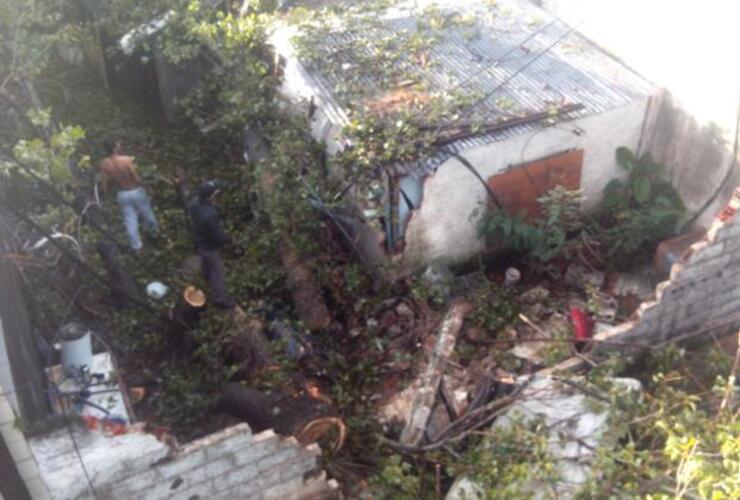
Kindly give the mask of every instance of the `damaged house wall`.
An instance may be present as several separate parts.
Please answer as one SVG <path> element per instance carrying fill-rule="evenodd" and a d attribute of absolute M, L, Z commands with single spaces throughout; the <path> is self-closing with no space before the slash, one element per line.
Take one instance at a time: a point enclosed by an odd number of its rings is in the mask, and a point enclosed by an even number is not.
<path fill-rule="evenodd" d="M 669 280 L 660 283 L 656 289 L 656 300 L 642 303 L 632 320 L 595 335 L 596 343 L 590 355 L 595 357 L 604 356 L 619 350 L 639 350 L 643 347 L 656 347 L 667 343 L 710 336 L 720 336 L 737 331 L 740 326 L 740 289 L 737 285 L 740 275 L 740 217 L 734 213 L 740 208 L 740 189 L 736 189 L 730 204 L 724 209 L 701 240 L 691 246 L 672 267 Z M 572 358 L 551 369 L 555 371 L 577 367 L 583 363 L 582 359 Z"/>
<path fill-rule="evenodd" d="M 462 118 L 500 125 L 516 116 L 521 121 L 485 134 L 464 135 L 410 164 L 388 166 L 384 207 L 365 211 L 362 200 L 355 200 L 357 213 L 366 215 L 348 223 L 364 256 L 377 269 L 393 269 L 405 274 L 437 260 L 455 264 L 476 255 L 484 246 L 476 228 L 487 203 L 485 187 L 476 174 L 485 179 L 508 168 L 575 148 L 584 150 L 583 183 L 587 208 L 597 203 L 606 182 L 623 175 L 614 161 L 614 150 L 621 145 L 638 149 L 648 100 L 658 89 L 565 25 L 523 0 L 504 0 L 495 4 L 496 16 L 490 16 L 490 4 L 480 1 L 461 3 L 448 0 L 437 4 L 448 15 L 458 14 L 478 19 L 477 37 L 466 37 L 466 29 L 453 23 L 440 33 L 430 54 L 430 64 L 418 68 L 420 83 L 428 95 L 439 95 L 449 92 L 467 93 L 473 101 Z M 363 97 L 343 103 L 340 89 L 344 88 L 346 71 L 324 71 L 300 60 L 295 26 L 277 30 L 271 39 L 276 51 L 284 61 L 284 79 L 280 91 L 288 108 L 307 115 L 313 137 L 324 144 L 329 155 L 341 151 L 348 143 L 342 132 Z M 389 33 L 418 29 L 420 14 L 410 2 L 378 19 Z M 340 59 L 350 68 L 353 62 L 343 50 L 341 22 L 333 33 L 320 40 L 320 49 L 329 60 Z M 369 78 L 365 105 L 394 91 Z M 574 107 L 552 121 L 554 108 Z M 453 156 L 458 153 L 471 163 L 465 167 Z M 467 82 L 464 87 L 455 86 L 456 82 Z M 479 93 L 490 98 L 476 100 Z M 536 26 L 528 21 L 537 18 Z"/>
<path fill-rule="evenodd" d="M 610 180 L 624 176 L 613 158 L 616 147 L 625 146 L 636 149 L 640 141 L 641 129 L 649 98 L 643 98 L 623 107 L 597 115 L 563 123 L 516 136 L 505 141 L 466 150 L 462 154 L 478 171 L 484 179 L 501 172 L 509 167 L 572 149 L 584 149 L 584 156 L 581 185 L 585 198 L 585 209 L 594 206 L 600 199 L 603 188 Z M 406 247 L 399 259 L 404 267 L 414 268 L 429 262 L 442 261 L 449 263 L 461 262 L 484 250 L 484 242 L 478 232 L 478 226 L 489 202 L 485 186 L 454 158 L 442 164 L 424 183 L 423 201 L 420 208 L 412 214 L 406 230 Z"/>

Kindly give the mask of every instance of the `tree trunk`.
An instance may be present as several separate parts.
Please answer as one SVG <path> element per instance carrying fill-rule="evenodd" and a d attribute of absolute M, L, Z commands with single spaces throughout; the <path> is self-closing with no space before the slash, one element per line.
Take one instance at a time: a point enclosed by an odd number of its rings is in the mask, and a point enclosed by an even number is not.
<path fill-rule="evenodd" d="M 140 289 L 134 278 L 123 268 L 119 261 L 118 249 L 114 243 L 107 241 L 102 241 L 98 243 L 97 248 L 108 274 L 110 287 L 113 294 L 113 298 L 116 303 L 120 305 L 130 304 L 130 299 L 141 300 L 142 296 Z"/>

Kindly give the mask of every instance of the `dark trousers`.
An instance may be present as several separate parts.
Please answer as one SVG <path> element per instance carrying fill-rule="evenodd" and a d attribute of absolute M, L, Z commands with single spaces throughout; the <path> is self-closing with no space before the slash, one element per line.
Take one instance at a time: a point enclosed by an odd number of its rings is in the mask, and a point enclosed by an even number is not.
<path fill-rule="evenodd" d="M 220 305 L 233 305 L 233 300 L 228 295 L 226 291 L 226 270 L 218 250 L 209 251 L 205 250 L 197 250 L 198 255 L 202 258 L 202 271 L 205 278 L 208 282 L 211 289 L 212 298 L 211 302 Z"/>

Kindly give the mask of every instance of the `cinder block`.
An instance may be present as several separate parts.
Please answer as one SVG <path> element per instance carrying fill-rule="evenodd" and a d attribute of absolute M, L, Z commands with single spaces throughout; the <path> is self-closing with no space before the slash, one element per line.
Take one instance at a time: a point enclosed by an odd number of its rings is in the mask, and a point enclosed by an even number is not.
<path fill-rule="evenodd" d="M 150 489 L 155 485 L 168 482 L 159 474 L 159 471 L 154 468 L 139 473 L 117 482 L 111 486 L 111 491 L 114 498 L 125 498 L 132 495 L 136 496 L 140 493 Z"/>
<path fill-rule="evenodd" d="M 705 262 L 711 262 L 711 260 L 721 255 L 725 249 L 725 242 L 715 242 L 711 244 L 707 242 L 702 242 L 697 245 L 701 245 L 688 260 L 688 265 L 694 265 Z"/>
<path fill-rule="evenodd" d="M 256 462 L 278 451 L 279 449 L 279 438 L 274 433 L 270 436 L 268 436 L 258 441 L 254 441 L 250 447 L 243 448 L 234 453 L 234 461 L 235 465 L 240 466 Z"/>
<path fill-rule="evenodd" d="M 728 223 L 717 231 L 716 238 L 717 241 L 725 241 L 740 238 L 740 225 L 734 220 Z"/>
<path fill-rule="evenodd" d="M 688 283 L 699 278 L 708 278 L 719 273 L 730 264 L 731 256 L 727 254 L 724 254 L 714 259 L 709 263 L 688 265 L 676 274 L 672 281 L 679 283 Z"/>
<path fill-rule="evenodd" d="M 203 464 L 181 475 L 188 487 L 204 482 L 221 475 L 227 471 L 231 470 L 235 467 L 233 457 L 225 457 L 214 461 Z"/>
<path fill-rule="evenodd" d="M 252 438 L 251 433 L 243 433 L 218 442 L 204 449 L 208 459 L 215 459 L 227 455 L 233 455 L 242 449 L 252 446 Z"/>
<path fill-rule="evenodd" d="M 265 500 L 282 499 L 286 498 L 299 491 L 303 487 L 304 483 L 302 477 L 295 477 L 291 479 L 283 481 L 279 484 L 267 488 L 263 491 L 262 496 Z"/>
<path fill-rule="evenodd" d="M 229 489 L 241 484 L 245 485 L 254 482 L 258 475 L 258 471 L 255 463 L 243 466 L 234 468 L 221 475 L 213 478 L 214 491 L 218 492 Z"/>
<path fill-rule="evenodd" d="M 164 479 L 168 479 L 182 474 L 193 468 L 198 466 L 206 461 L 206 454 L 205 449 L 201 448 L 186 454 L 177 454 L 163 462 L 156 465 L 157 468 Z"/>
<path fill-rule="evenodd" d="M 181 448 L 177 454 L 182 455 L 188 454 L 205 448 L 209 448 L 222 442 L 230 439 L 236 436 L 251 436 L 251 430 L 246 423 L 241 423 L 222 430 L 191 442 Z"/>
<path fill-rule="evenodd" d="M 271 470 L 271 469 L 288 460 L 295 459 L 298 451 L 294 448 L 284 448 L 265 457 L 259 460 L 256 464 L 259 474 Z"/>

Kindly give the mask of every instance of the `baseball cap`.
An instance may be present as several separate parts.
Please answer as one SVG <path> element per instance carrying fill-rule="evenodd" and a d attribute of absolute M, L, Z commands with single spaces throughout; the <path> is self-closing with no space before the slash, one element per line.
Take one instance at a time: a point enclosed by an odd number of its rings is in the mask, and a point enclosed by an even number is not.
<path fill-rule="evenodd" d="M 206 200 L 211 197 L 215 193 L 223 189 L 224 185 L 220 180 L 214 179 L 210 179 L 201 183 L 198 189 L 198 195 L 200 199 Z"/>

